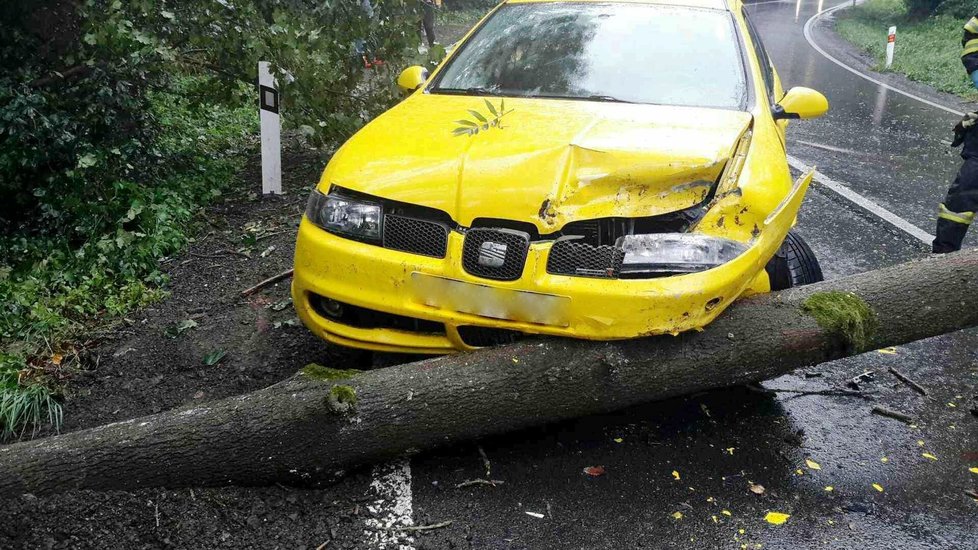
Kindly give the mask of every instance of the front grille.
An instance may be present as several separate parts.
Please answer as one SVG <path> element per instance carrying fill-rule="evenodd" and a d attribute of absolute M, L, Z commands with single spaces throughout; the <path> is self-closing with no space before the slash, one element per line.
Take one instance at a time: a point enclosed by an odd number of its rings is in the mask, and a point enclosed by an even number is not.
<path fill-rule="evenodd" d="M 479 277 L 497 280 L 516 280 L 522 275 L 529 247 L 529 235 L 524 232 L 506 229 L 495 229 L 474 228 L 466 232 L 463 248 L 463 266 L 466 272 Z"/>
<path fill-rule="evenodd" d="M 310 303 L 315 311 L 321 316 L 336 322 L 349 326 L 366 329 L 390 329 L 429 334 L 445 334 L 444 324 L 410 317 L 387 313 L 332 300 L 316 294 L 310 294 Z"/>
<path fill-rule="evenodd" d="M 557 241 L 552 246 L 548 256 L 547 267 L 547 272 L 552 274 L 602 278 L 618 278 L 624 256 L 622 249 L 608 245 L 593 246 L 577 239 L 564 238 Z"/>
<path fill-rule="evenodd" d="M 384 218 L 384 226 L 383 247 L 438 258 L 444 258 L 446 254 L 449 230 L 447 226 L 436 222 L 395 215 L 387 214 Z"/>
<path fill-rule="evenodd" d="M 460 337 L 465 344 L 474 347 L 485 347 L 516 342 L 519 338 L 523 336 L 521 333 L 504 329 L 500 329 L 472 326 L 458 326 L 457 330 Z"/>

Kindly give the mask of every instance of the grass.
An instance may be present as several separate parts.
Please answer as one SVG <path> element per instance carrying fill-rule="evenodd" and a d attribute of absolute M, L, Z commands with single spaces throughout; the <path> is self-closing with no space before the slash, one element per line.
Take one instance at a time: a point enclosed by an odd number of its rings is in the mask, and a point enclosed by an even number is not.
<path fill-rule="evenodd" d="M 59 402 L 66 374 L 74 368 L 79 350 L 77 343 L 87 334 L 133 310 L 166 297 L 165 278 L 158 261 L 181 250 L 190 241 L 199 209 L 222 194 L 246 160 L 249 147 L 242 147 L 243 137 L 257 132 L 256 116 L 246 86 L 237 101 L 210 105 L 192 105 L 185 97 L 200 83 L 197 77 L 179 78 L 172 90 L 152 94 L 152 108 L 164 131 L 155 144 L 160 156 L 169 160 L 170 170 L 145 177 L 146 181 L 118 183 L 129 195 L 119 192 L 124 214 L 103 225 L 104 229 L 81 244 L 56 236 L 28 235 L 0 235 L 0 441 L 24 436 L 47 424 L 57 431 L 63 412 Z"/>
<path fill-rule="evenodd" d="M 904 74 L 912 80 L 929 85 L 939 90 L 955 94 L 971 100 L 978 100 L 978 93 L 965 72 L 960 60 L 962 28 L 967 19 L 944 14 L 939 14 L 917 22 L 909 18 L 903 0 L 870 0 L 853 8 L 844 10 L 837 20 L 836 30 L 842 37 L 873 56 L 877 63 L 874 69 L 885 73 L 885 52 L 888 28 L 894 25 L 898 28 L 893 66 L 888 71 Z"/>

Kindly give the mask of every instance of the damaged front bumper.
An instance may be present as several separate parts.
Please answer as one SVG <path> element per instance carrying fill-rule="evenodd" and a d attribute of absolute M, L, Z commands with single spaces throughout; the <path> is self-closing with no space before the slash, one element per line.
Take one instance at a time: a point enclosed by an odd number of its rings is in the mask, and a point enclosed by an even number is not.
<path fill-rule="evenodd" d="M 299 317 L 308 328 L 327 340 L 340 345 L 387 352 L 440 353 L 474 349 L 487 343 L 477 330 L 551 335 L 597 340 L 611 340 L 661 334 L 674 334 L 704 327 L 740 295 L 770 290 L 764 266 L 777 250 L 791 226 L 811 178 L 801 178 L 781 204 L 767 219 L 747 250 L 728 263 L 706 271 L 651 279 L 602 279 L 549 274 L 546 268 L 551 242 L 532 242 L 521 275 L 515 281 L 488 280 L 471 275 L 462 267 L 463 233 L 451 231 L 445 258 L 426 257 L 358 242 L 325 232 L 303 218 L 299 231 L 292 294 Z"/>

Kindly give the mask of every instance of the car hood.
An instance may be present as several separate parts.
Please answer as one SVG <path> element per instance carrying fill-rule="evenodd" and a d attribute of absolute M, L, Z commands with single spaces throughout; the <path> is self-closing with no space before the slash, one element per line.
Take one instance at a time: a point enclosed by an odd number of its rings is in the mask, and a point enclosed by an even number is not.
<path fill-rule="evenodd" d="M 752 117 L 749 113 L 714 109 L 564 100 L 480 97 L 416 94 L 368 124 L 336 153 L 322 176 L 321 189 L 333 184 L 376 196 L 439 209 L 466 227 L 476 218 L 494 218 L 530 222 L 542 233 L 551 233 L 571 221 L 596 218 L 652 216 L 688 208 L 703 201 Z M 461 134 L 460 128 L 473 128 L 473 122 L 479 125 L 475 135 Z"/>

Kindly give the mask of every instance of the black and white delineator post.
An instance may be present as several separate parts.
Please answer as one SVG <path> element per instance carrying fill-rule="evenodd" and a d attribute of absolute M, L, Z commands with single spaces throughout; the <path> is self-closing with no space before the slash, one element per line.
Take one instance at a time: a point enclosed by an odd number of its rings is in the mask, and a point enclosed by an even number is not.
<path fill-rule="evenodd" d="M 890 68 L 893 62 L 895 45 L 896 33 L 897 29 L 896 26 L 891 26 L 888 31 L 888 35 L 886 49 L 886 68 Z"/>
<path fill-rule="evenodd" d="M 259 84 L 262 173 L 262 195 L 275 194 L 281 194 L 281 157 L 279 95 L 272 75 L 269 68 L 269 62 L 258 62 Z"/>

